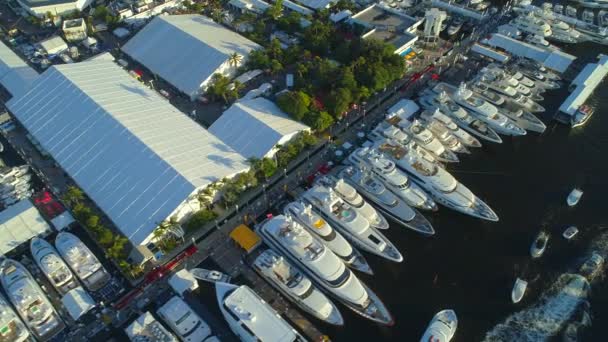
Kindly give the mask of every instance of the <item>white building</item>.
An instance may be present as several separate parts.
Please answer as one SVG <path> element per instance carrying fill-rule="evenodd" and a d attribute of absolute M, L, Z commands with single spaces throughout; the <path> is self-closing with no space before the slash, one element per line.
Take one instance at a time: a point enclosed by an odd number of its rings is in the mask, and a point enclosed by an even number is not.
<path fill-rule="evenodd" d="M 425 38 L 429 39 L 429 38 L 433 39 L 439 37 L 440 31 L 441 33 L 441 28 L 443 23 L 447 17 L 446 11 L 442 11 L 436 8 L 431 8 L 425 12 L 425 21 L 424 34 Z"/>
<path fill-rule="evenodd" d="M 87 38 L 87 26 L 85 21 L 82 17 L 77 19 L 69 20 L 65 20 L 63 23 L 62 29 L 65 37 L 67 41 L 72 42 L 78 42 L 83 40 Z"/>
<path fill-rule="evenodd" d="M 27 242 L 32 238 L 37 236 L 51 233 L 52 229 L 46 222 L 37 209 L 30 200 L 23 200 L 0 212 L 0 255 L 4 255 L 20 245 Z"/>
<path fill-rule="evenodd" d="M 131 341 L 136 342 L 144 341 L 151 342 L 178 342 L 179 340 L 154 318 L 150 312 L 145 312 L 136 320 L 131 323 L 125 330 L 125 332 Z"/>
<path fill-rule="evenodd" d="M 13 97 L 29 89 L 33 81 L 38 78 L 39 74 L 34 69 L 30 67 L 16 54 L 7 46 L 2 42 L 0 40 L 0 83 Z"/>
<path fill-rule="evenodd" d="M 229 108 L 209 127 L 209 131 L 227 144 L 243 156 L 260 158 L 273 156 L 276 152 L 276 145 L 286 143 L 299 133 L 309 129 L 309 127 L 291 119 L 272 102 L 264 98 L 254 98 L 254 99 L 236 102 Z"/>
<path fill-rule="evenodd" d="M 230 7 L 237 10 L 241 12 L 241 13 L 250 12 L 257 14 L 262 14 L 272 6 L 265 1 L 259 0 L 230 0 L 229 3 Z"/>
<path fill-rule="evenodd" d="M 65 41 L 59 36 L 53 36 L 44 40 L 39 43 L 41 47 L 45 50 L 48 55 L 55 55 L 68 50 L 69 47 Z"/>
<path fill-rule="evenodd" d="M 599 59 L 598 63 L 591 63 L 587 64 L 571 83 L 569 87 L 572 91 L 571 93 L 562 104 L 559 109 L 562 112 L 570 116 L 574 116 L 579 109 L 587 100 L 608 74 L 608 55 L 599 55 L 598 58 Z"/>
<path fill-rule="evenodd" d="M 93 3 L 93 0 L 17 0 L 18 3 L 27 11 L 31 14 L 39 17 L 43 17 L 49 12 L 55 15 L 59 15 L 72 12 L 76 10 L 81 11 Z"/>
<path fill-rule="evenodd" d="M 201 319 L 197 313 L 192 310 L 185 301 L 176 296 L 174 296 L 157 310 L 157 312 L 160 317 L 181 340 L 185 342 L 201 342 L 210 336 L 212 333 L 211 329 L 207 323 Z"/>
<path fill-rule="evenodd" d="M 31 90 L 8 101 L 7 108 L 42 147 L 114 223 L 119 230 L 135 245 L 145 245 L 150 241 L 152 232 L 162 220 L 172 217 L 181 219 L 199 208 L 196 196 L 199 190 L 224 177 L 231 177 L 250 168 L 244 158 L 178 110 L 156 92 L 144 86 L 112 61 L 98 59 L 74 64 L 56 65 L 44 72 L 36 81 Z"/>
<path fill-rule="evenodd" d="M 220 73 L 230 77 L 234 75 L 238 67 L 245 62 L 250 51 L 260 48 L 259 45 L 201 15 L 170 15 L 156 17 L 138 33 L 122 47 L 122 51 L 143 65 L 153 73 L 159 76 L 194 100 L 209 86 L 213 74 Z M 234 52 L 243 58 L 235 64 L 231 63 L 230 57 Z"/>

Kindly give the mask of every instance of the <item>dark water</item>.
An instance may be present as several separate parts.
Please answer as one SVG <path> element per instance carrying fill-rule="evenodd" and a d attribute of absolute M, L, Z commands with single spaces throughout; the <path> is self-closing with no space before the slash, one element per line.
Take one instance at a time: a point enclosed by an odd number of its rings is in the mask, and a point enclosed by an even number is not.
<path fill-rule="evenodd" d="M 428 215 L 439 234 L 431 238 L 424 238 L 397 226 L 392 227 L 386 234 L 406 256 L 403 264 L 393 264 L 368 256 L 376 275 L 372 277 L 360 276 L 385 302 L 396 318 L 395 326 L 387 328 L 379 327 L 343 309 L 347 325 L 340 329 L 325 328 L 334 341 L 384 340 L 389 341 L 417 341 L 433 316 L 439 310 L 449 308 L 456 310 L 460 322 L 454 341 L 477 341 L 483 339 L 485 333 L 512 313 L 534 302 L 567 266 L 580 260 L 585 248 L 603 223 L 608 223 L 608 204 L 605 199 L 608 188 L 608 117 L 608 83 L 603 83 L 590 101 L 596 109 L 596 114 L 584 127 L 572 130 L 549 120 L 568 93 L 565 89 L 545 93 L 543 104 L 548 110 L 542 116 L 549 129 L 542 135 L 532 133 L 524 137 L 508 139 L 501 145 L 485 144 L 483 148 L 449 169 L 453 175 L 494 208 L 500 217 L 500 223 L 491 223 L 467 217 L 443 208 L 437 214 Z M 608 323 L 608 285 L 599 285 L 591 299 L 591 307 L 595 317 L 594 326 L 599 331 L 604 323 Z M 528 254 L 530 244 L 541 227 L 545 227 L 554 233 L 543 260 L 532 262 Z M 514 280 L 518 276 L 530 281 L 528 292 L 519 306 L 511 303 L 510 293 Z M 608 49 L 585 43 L 565 50 L 580 57 L 590 57 Z M 566 208 L 565 198 L 574 185 L 582 187 L 586 194 L 575 209 Z M 567 244 L 559 234 L 570 224 L 576 224 L 581 231 L 578 240 Z"/>

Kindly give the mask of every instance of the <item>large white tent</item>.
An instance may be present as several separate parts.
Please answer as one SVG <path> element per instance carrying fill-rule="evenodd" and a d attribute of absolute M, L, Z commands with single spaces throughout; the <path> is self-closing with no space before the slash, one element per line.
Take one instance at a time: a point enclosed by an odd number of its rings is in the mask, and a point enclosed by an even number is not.
<path fill-rule="evenodd" d="M 171 216 L 191 211 L 188 201 L 194 198 L 196 191 L 221 178 L 232 176 L 249 168 L 245 158 L 177 110 L 166 100 L 131 77 L 115 63 L 104 59 L 78 63 L 53 66 L 39 77 L 30 91 L 7 102 L 7 108 L 54 159 L 135 245 L 147 243 L 152 232 L 160 222 Z"/>
<path fill-rule="evenodd" d="M 33 205 L 31 201 L 26 199 L 15 204 L 0 212 L 0 255 L 5 254 L 34 237 L 40 235 L 51 233 L 51 228 L 40 214 L 37 208 Z"/>
<path fill-rule="evenodd" d="M 272 102 L 262 97 L 249 100 L 236 102 L 229 108 L 209 127 L 209 131 L 215 135 L 242 155 L 248 158 L 253 157 L 259 158 L 273 156 L 276 144 L 284 144 L 301 131 L 309 130 L 309 127 L 291 119 Z"/>
<path fill-rule="evenodd" d="M 15 96 L 27 90 L 35 79 L 39 76 L 37 72 L 26 64 L 23 60 L 8 47 L 4 43 L 0 41 L 0 83 L 11 95 Z"/>
<path fill-rule="evenodd" d="M 250 51 L 260 48 L 259 45 L 201 15 L 170 15 L 156 17 L 128 42 L 122 47 L 122 51 L 143 65 L 153 73 L 159 76 L 192 99 L 196 98 L 201 90 L 205 90 L 214 73 L 220 73 L 230 76 L 234 74 L 238 66 L 245 62 Z M 234 52 L 243 58 L 235 65 L 231 64 L 230 57 Z"/>

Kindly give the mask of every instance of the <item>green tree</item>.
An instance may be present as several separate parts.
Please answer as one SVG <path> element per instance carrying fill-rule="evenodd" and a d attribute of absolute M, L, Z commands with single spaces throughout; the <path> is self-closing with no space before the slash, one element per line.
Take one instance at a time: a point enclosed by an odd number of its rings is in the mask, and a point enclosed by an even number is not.
<path fill-rule="evenodd" d="M 70 206 L 74 206 L 84 200 L 84 194 L 82 190 L 77 187 L 73 186 L 69 186 L 63 196 L 64 203 L 65 202 Z"/>
<path fill-rule="evenodd" d="M 110 12 L 106 6 L 101 5 L 96 7 L 95 8 L 93 12 L 93 17 L 98 20 L 105 20 L 106 16 L 111 14 L 110 13 Z"/>
<path fill-rule="evenodd" d="M 325 111 L 321 111 L 319 112 L 315 112 L 314 115 L 309 115 L 304 122 L 316 131 L 320 132 L 324 131 L 331 126 L 334 122 L 334 118 L 330 114 Z"/>
<path fill-rule="evenodd" d="M 283 0 L 276 0 L 274 4 L 266 10 L 265 14 L 270 18 L 274 20 L 276 20 L 281 16 L 282 12 L 282 8 Z"/>
<path fill-rule="evenodd" d="M 343 113 L 347 111 L 352 100 L 352 96 L 350 91 L 346 88 L 337 88 L 339 89 L 332 90 L 327 98 L 326 105 L 330 113 L 336 118 L 341 117 Z"/>
<path fill-rule="evenodd" d="M 311 103 L 311 98 L 305 93 L 301 91 L 292 91 L 281 94 L 277 99 L 277 105 L 285 112 L 291 116 L 294 120 L 302 121 L 309 110 Z"/>
<path fill-rule="evenodd" d="M 283 66 L 278 60 L 274 59 L 271 62 L 271 64 L 270 69 L 272 74 L 276 74 L 283 70 Z"/>
<path fill-rule="evenodd" d="M 270 58 L 265 50 L 261 49 L 257 49 L 259 50 L 254 50 L 250 52 L 247 62 L 247 66 L 251 69 L 266 69 L 270 67 Z"/>
<path fill-rule="evenodd" d="M 232 95 L 230 85 L 230 80 L 222 74 L 217 73 L 212 76 L 212 84 L 208 87 L 207 92 L 217 99 L 219 98 L 223 99 L 224 102 L 228 103 L 228 98 Z"/>
<path fill-rule="evenodd" d="M 109 247 L 111 246 L 114 240 L 114 236 L 111 230 L 107 228 L 104 227 L 100 227 L 98 231 L 97 236 L 97 240 L 100 244 L 104 246 Z"/>
<path fill-rule="evenodd" d="M 90 215 L 86 220 L 86 225 L 89 229 L 94 230 L 98 227 L 100 218 L 96 215 Z"/>
<path fill-rule="evenodd" d="M 277 168 L 277 166 L 274 160 L 269 158 L 263 158 L 261 162 L 261 165 L 260 170 L 265 178 L 268 178 L 272 176 L 276 172 Z"/>
<path fill-rule="evenodd" d="M 185 224 L 185 228 L 191 231 L 198 229 L 217 218 L 217 214 L 211 210 L 207 209 L 203 209 L 193 214 L 188 220 Z"/>
<path fill-rule="evenodd" d="M 242 56 L 236 52 L 235 52 L 231 54 L 230 55 L 228 59 L 229 64 L 234 68 L 237 68 L 240 63 L 243 59 L 243 56 Z"/>
<path fill-rule="evenodd" d="M 318 142 L 318 140 L 314 135 L 307 131 L 303 131 L 299 136 L 306 147 L 307 146 L 313 146 L 317 144 Z"/>
<path fill-rule="evenodd" d="M 72 210 L 76 219 L 82 222 L 86 222 L 86 221 L 91 214 L 92 213 L 91 209 L 82 203 L 77 203 L 77 204 L 73 206 L 73 210 Z"/>
<path fill-rule="evenodd" d="M 112 242 L 111 246 L 106 250 L 106 252 L 110 258 L 117 260 L 123 259 L 125 257 L 125 253 L 124 248 L 128 240 L 125 236 L 115 235 Z"/>

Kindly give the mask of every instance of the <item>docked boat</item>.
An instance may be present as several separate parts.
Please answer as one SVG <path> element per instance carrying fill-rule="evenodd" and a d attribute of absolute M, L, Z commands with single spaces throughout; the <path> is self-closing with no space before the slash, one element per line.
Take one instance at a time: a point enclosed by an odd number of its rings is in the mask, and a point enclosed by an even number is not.
<path fill-rule="evenodd" d="M 408 175 L 415 182 L 429 193 L 434 198 L 436 202 L 449 208 L 471 216 L 491 221 L 498 221 L 498 217 L 490 207 L 476 196 L 467 188 L 455 179 L 452 175 L 442 168 L 409 150 L 389 141 L 375 143 L 375 153 L 383 153 L 390 157 L 398 167 Z M 369 154 L 368 147 L 353 152 L 356 154 Z"/>
<path fill-rule="evenodd" d="M 381 209 L 387 215 L 396 222 L 417 232 L 427 235 L 433 235 L 435 232 L 430 222 L 421 214 L 417 210 L 412 208 L 388 189 L 372 174 L 354 166 L 348 166 L 338 170 L 338 176 L 345 180 Z"/>
<path fill-rule="evenodd" d="M 284 215 L 290 216 L 311 233 L 319 237 L 321 241 L 349 267 L 358 271 L 372 275 L 373 272 L 365 257 L 344 238 L 342 234 L 331 227 L 328 222 L 319 216 L 312 208 L 310 204 L 305 204 L 299 200 L 288 204 L 284 209 Z"/>
<path fill-rule="evenodd" d="M 456 314 L 453 310 L 442 310 L 435 315 L 421 338 L 420 342 L 448 342 L 452 339 L 456 332 L 457 328 L 458 322 Z"/>
<path fill-rule="evenodd" d="M 407 133 L 401 129 L 385 121 L 384 121 L 374 128 L 367 136 L 371 141 L 379 141 L 387 139 L 393 140 L 405 147 L 414 150 L 418 153 L 425 156 L 434 162 L 441 163 L 441 162 L 436 156 L 420 145 Z"/>
<path fill-rule="evenodd" d="M 546 249 L 548 242 L 549 238 L 549 234 L 545 231 L 541 231 L 536 237 L 533 243 L 530 248 L 530 253 L 532 258 L 537 258 L 541 257 L 544 253 Z"/>
<path fill-rule="evenodd" d="M 594 113 L 594 109 L 588 106 L 584 105 L 579 108 L 571 118 L 571 125 L 573 128 L 581 126 L 585 124 L 591 117 Z"/>
<path fill-rule="evenodd" d="M 481 82 L 474 82 L 469 85 L 471 90 L 487 101 L 496 106 L 501 106 L 505 104 L 505 98 L 497 93 L 492 91 L 488 86 Z"/>
<path fill-rule="evenodd" d="M 1 271 L 0 278 L 1 283 L 11 302 L 36 339 L 40 341 L 48 341 L 65 329 L 65 325 L 47 297 L 44 292 L 24 266 L 15 260 L 5 259 L 0 266 Z"/>
<path fill-rule="evenodd" d="M 0 153 L 4 151 L 4 146 L 0 141 Z"/>
<path fill-rule="evenodd" d="M 585 277 L 590 281 L 601 272 L 604 265 L 604 259 L 601 255 L 596 252 L 593 252 L 589 259 L 586 260 L 581 266 L 578 273 Z"/>
<path fill-rule="evenodd" d="M 407 203 L 408 205 L 426 210 L 436 211 L 438 209 L 437 205 L 430 195 L 418 185 L 410 180 L 404 172 L 395 167 L 395 164 L 383 155 L 378 153 L 373 153 L 373 150 L 366 150 L 360 149 L 354 152 L 348 157 L 348 161 L 359 168 L 370 172 L 392 192 Z M 382 139 L 374 141 L 384 141 Z"/>
<path fill-rule="evenodd" d="M 387 119 L 388 122 L 398 127 L 415 139 L 417 143 L 435 156 L 439 160 L 443 162 L 458 162 L 459 160 L 456 154 L 450 150 L 444 147 L 444 145 L 427 129 L 418 121 L 411 122 L 403 119 L 396 115 L 395 115 Z"/>
<path fill-rule="evenodd" d="M 464 109 L 458 105 L 444 92 L 439 92 L 441 93 L 426 96 L 420 99 L 420 104 L 424 107 L 428 109 L 436 108 L 449 117 L 459 126 L 464 130 L 481 139 L 496 143 L 502 143 L 502 140 L 498 134 L 484 122 L 472 116 Z"/>
<path fill-rule="evenodd" d="M 211 283 L 223 282 L 228 283 L 231 281 L 231 277 L 226 274 L 216 270 L 210 270 L 202 268 L 193 268 L 189 270 L 189 271 L 192 276 L 197 279 L 205 281 Z"/>
<path fill-rule="evenodd" d="M 250 288 L 244 285 L 238 286 L 226 283 L 219 282 L 215 284 L 216 296 L 220 310 L 224 318 L 235 335 L 243 342 L 256 342 L 260 341 L 269 342 L 304 342 L 307 340 L 302 336 Z"/>
<path fill-rule="evenodd" d="M 584 192 L 580 189 L 578 188 L 574 188 L 569 194 L 567 198 L 567 202 L 568 206 L 572 207 L 578 204 Z"/>
<path fill-rule="evenodd" d="M 255 229 L 263 239 L 265 243 L 281 253 L 290 260 L 292 264 L 299 268 L 312 279 L 315 283 L 352 310 L 364 317 L 379 323 L 389 325 L 393 323 L 392 316 L 379 298 L 353 274 L 335 254 L 327 248 L 316 238 L 289 217 L 278 215 L 266 221 Z"/>
<path fill-rule="evenodd" d="M 310 279 L 281 256 L 271 249 L 263 251 L 253 262 L 253 268 L 276 289 L 289 299 L 301 309 L 311 315 L 329 324 L 341 326 L 345 323 L 337 307 L 314 285 Z"/>
<path fill-rule="evenodd" d="M 212 331 L 209 325 L 181 298 L 177 296 L 175 296 L 170 299 L 157 310 L 157 312 L 161 319 L 177 334 L 181 341 L 188 342 L 211 342 L 213 338 L 217 339 L 218 338 L 212 335 Z"/>
<path fill-rule="evenodd" d="M 452 97 L 456 103 L 460 105 L 479 119 L 485 122 L 497 132 L 507 135 L 518 136 L 525 135 L 526 131 L 517 125 L 505 116 L 499 113 L 497 108 L 486 101 L 474 95 L 472 91 L 466 88 L 466 86 L 463 82 L 457 91 L 453 91 Z M 440 92 L 446 90 L 447 87 L 442 84 L 438 84 L 435 89 L 436 89 Z"/>
<path fill-rule="evenodd" d="M 519 303 L 523 297 L 527 288 L 528 283 L 524 280 L 519 278 L 517 278 L 515 282 L 514 286 L 512 290 L 511 297 L 513 303 Z"/>
<path fill-rule="evenodd" d="M 60 294 L 64 295 L 72 289 L 76 288 L 78 284 L 76 279 L 68 267 L 59 255 L 53 246 L 45 240 L 37 237 L 34 237 L 30 242 L 30 247 L 32 255 L 37 265 L 43 272 L 49 281 Z"/>
<path fill-rule="evenodd" d="M 521 109 L 513 110 L 509 110 L 505 108 L 500 108 L 499 112 L 515 122 L 519 126 L 529 131 L 537 132 L 542 134 L 546 129 L 546 125 L 537 117 L 531 113 Z"/>
<path fill-rule="evenodd" d="M 59 253 L 89 291 L 97 291 L 108 283 L 111 277 L 96 257 L 84 243 L 77 237 L 71 233 L 61 232 L 56 236 L 55 245 Z"/>
<path fill-rule="evenodd" d="M 20 342 L 29 341 L 31 334 L 25 325 L 4 297 L 4 296 L 0 294 L 0 341 L 5 342 Z"/>
<path fill-rule="evenodd" d="M 424 118 L 426 120 L 433 120 L 443 125 L 447 129 L 451 132 L 451 134 L 461 141 L 465 146 L 470 147 L 481 147 L 481 143 L 475 137 L 459 127 L 451 118 L 441 112 L 438 108 L 425 110 L 421 114 L 421 118 Z"/>
<path fill-rule="evenodd" d="M 574 226 L 570 226 L 564 231 L 562 235 L 566 240 L 570 240 L 572 239 L 578 234 L 579 230 Z"/>
<path fill-rule="evenodd" d="M 546 110 L 542 106 L 525 96 L 520 93 L 514 88 L 508 85 L 501 83 L 492 82 L 487 76 L 483 76 L 475 85 L 477 89 L 485 89 L 491 92 L 496 92 L 502 96 L 505 100 L 508 103 L 521 108 L 535 112 L 543 112 Z"/>
<path fill-rule="evenodd" d="M 419 122 L 427 129 L 436 136 L 439 141 L 448 149 L 453 152 L 458 153 L 470 154 L 470 151 L 463 145 L 459 139 L 455 136 L 441 123 L 433 119 L 428 119 L 422 116 L 416 121 Z"/>
<path fill-rule="evenodd" d="M 447 34 L 450 36 L 457 34 L 461 29 L 464 23 L 464 22 L 463 18 L 459 17 L 457 17 L 449 26 L 447 30 Z"/>
<path fill-rule="evenodd" d="M 302 196 L 302 200 L 312 205 L 320 215 L 332 225 L 336 229 L 343 233 L 345 237 L 358 247 L 366 251 L 392 261 L 397 262 L 403 262 L 403 257 L 394 245 L 381 233 L 376 229 L 370 226 L 369 222 L 329 188 L 317 185 L 306 191 Z"/>
<path fill-rule="evenodd" d="M 384 230 L 389 228 L 388 222 L 384 216 L 378 212 L 358 193 L 356 189 L 341 179 L 337 179 L 332 176 L 326 175 L 317 179 L 315 183 L 332 189 L 335 193 L 347 203 L 355 210 L 365 217 L 373 228 Z"/>

